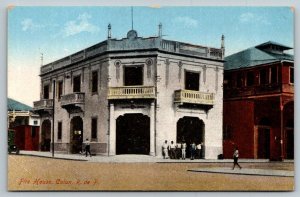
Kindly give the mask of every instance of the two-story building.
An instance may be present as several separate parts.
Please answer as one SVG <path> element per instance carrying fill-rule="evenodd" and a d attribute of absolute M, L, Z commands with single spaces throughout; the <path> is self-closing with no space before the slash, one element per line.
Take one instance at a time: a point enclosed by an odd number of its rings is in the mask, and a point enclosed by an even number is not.
<path fill-rule="evenodd" d="M 14 132 L 14 141 L 13 143 L 17 146 L 19 150 L 28 150 L 33 151 L 31 150 L 38 151 L 39 149 L 39 133 L 40 119 L 38 115 L 39 114 L 34 114 L 32 111 L 32 107 L 10 98 L 8 98 L 7 101 L 7 110 L 8 128 L 9 130 Z"/>
<path fill-rule="evenodd" d="M 51 146 L 43 146 L 53 140 L 56 152 L 77 153 L 82 149 L 82 142 L 87 138 L 91 141 L 91 153 L 106 155 L 133 154 L 142 154 L 156 156 L 162 156 L 162 146 L 165 140 L 172 141 L 179 144 L 183 139 L 188 143 L 204 143 L 205 151 L 205 158 L 215 158 L 222 153 L 223 68 L 224 46 L 224 36 L 222 36 L 221 48 L 215 48 L 162 39 L 162 26 L 160 23 L 158 37 L 140 38 L 135 30 L 131 30 L 127 33 L 127 37 L 119 40 L 111 38 L 111 25 L 108 26 L 108 38 L 104 41 L 41 67 L 41 88 L 40 101 L 34 102 L 34 109 L 42 116 L 40 146 L 48 148 L 43 151 L 49 151 Z M 54 127 L 54 139 L 51 138 L 52 127 Z"/>
<path fill-rule="evenodd" d="M 232 155 L 234 146 L 238 146 L 240 151 L 240 158 L 252 158 L 276 160 L 293 159 L 294 155 L 294 61 L 293 55 L 284 52 L 293 48 L 273 42 L 267 42 L 250 48 L 229 56 L 225 58 L 226 62 L 224 65 L 224 117 L 223 121 L 224 153 L 225 158 L 232 158 Z"/>

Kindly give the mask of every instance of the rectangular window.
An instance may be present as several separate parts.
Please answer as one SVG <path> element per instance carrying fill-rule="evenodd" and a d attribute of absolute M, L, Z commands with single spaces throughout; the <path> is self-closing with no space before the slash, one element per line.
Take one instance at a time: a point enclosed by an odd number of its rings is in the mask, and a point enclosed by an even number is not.
<path fill-rule="evenodd" d="M 43 90 L 43 98 L 45 99 L 49 99 L 49 85 L 44 85 Z"/>
<path fill-rule="evenodd" d="M 57 91 L 58 89 L 57 93 L 58 91 L 57 96 L 59 100 L 60 100 L 63 93 L 63 81 L 59 81 L 58 84 Z"/>
<path fill-rule="evenodd" d="M 290 76 L 289 77 L 290 81 L 289 79 L 290 83 L 292 83 L 293 85 L 294 81 L 294 67 L 290 67 Z"/>
<path fill-rule="evenodd" d="M 91 138 L 93 139 L 97 139 L 97 118 L 92 118 L 91 125 Z"/>
<path fill-rule="evenodd" d="M 35 127 L 31 127 L 31 137 L 34 138 L 36 137 L 36 131 Z"/>
<path fill-rule="evenodd" d="M 81 79 L 80 75 L 73 78 L 73 92 L 80 92 L 81 90 Z"/>
<path fill-rule="evenodd" d="M 238 73 L 237 76 L 237 87 L 241 87 L 244 86 L 244 81 L 242 73 Z"/>
<path fill-rule="evenodd" d="M 266 69 L 262 69 L 261 71 L 260 69 L 260 85 L 262 85 L 267 84 L 268 80 L 266 79 L 268 79 L 267 74 L 267 70 Z"/>
<path fill-rule="evenodd" d="M 97 93 L 98 91 L 98 73 L 99 72 L 95 71 L 93 72 L 92 73 L 92 93 Z"/>
<path fill-rule="evenodd" d="M 57 139 L 60 140 L 62 139 L 62 122 L 58 122 L 58 128 Z"/>
<path fill-rule="evenodd" d="M 186 71 L 185 74 L 185 89 L 188 90 L 192 90 L 199 91 L 199 84 L 200 78 L 200 74 L 195 72 L 190 72 Z"/>
<path fill-rule="evenodd" d="M 277 75 L 278 77 L 277 70 L 277 66 L 272 66 L 271 69 L 271 83 L 274 84 L 272 83 L 277 83 L 277 78 L 278 80 Z"/>
<path fill-rule="evenodd" d="M 226 124 L 223 130 L 223 139 L 226 140 L 231 140 L 232 138 L 232 130 L 231 126 L 227 125 Z"/>
<path fill-rule="evenodd" d="M 143 67 L 141 66 L 127 66 L 129 67 L 124 67 L 124 85 L 127 86 L 132 86 L 143 85 Z"/>
<path fill-rule="evenodd" d="M 247 75 L 247 86 L 253 86 L 254 85 L 255 77 L 253 72 L 248 72 Z"/>

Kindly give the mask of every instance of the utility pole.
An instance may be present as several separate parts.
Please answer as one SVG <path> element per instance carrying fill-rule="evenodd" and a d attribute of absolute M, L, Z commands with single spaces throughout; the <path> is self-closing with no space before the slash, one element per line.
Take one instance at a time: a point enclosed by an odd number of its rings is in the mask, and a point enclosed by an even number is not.
<path fill-rule="evenodd" d="M 52 90 L 53 94 L 53 103 L 52 118 L 52 157 L 54 157 L 54 129 L 55 123 L 54 119 L 55 115 L 54 116 L 55 112 L 55 88 L 56 90 L 55 86 L 55 82 L 57 81 L 53 80 L 53 92 Z"/>

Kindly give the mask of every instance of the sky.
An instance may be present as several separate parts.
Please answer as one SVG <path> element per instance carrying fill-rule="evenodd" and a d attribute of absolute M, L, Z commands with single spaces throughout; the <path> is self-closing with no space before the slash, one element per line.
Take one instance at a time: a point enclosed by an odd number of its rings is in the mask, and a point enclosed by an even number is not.
<path fill-rule="evenodd" d="M 127 33 L 131 28 L 131 7 L 20 7 L 8 10 L 8 97 L 32 106 L 34 101 L 40 100 L 40 79 L 39 75 L 41 64 L 46 64 L 107 39 L 107 27 L 110 22 L 112 26 L 112 38 L 125 38 Z M 294 11 L 289 7 L 159 7 L 133 7 L 133 28 L 137 31 L 139 36 L 144 37 L 156 36 L 158 32 L 158 24 L 162 22 L 164 39 L 174 40 L 207 46 L 221 48 L 221 34 L 225 36 L 225 56 L 268 41 L 274 41 L 289 46 L 294 47 Z M 41 53 L 43 53 L 43 61 L 41 61 Z"/>

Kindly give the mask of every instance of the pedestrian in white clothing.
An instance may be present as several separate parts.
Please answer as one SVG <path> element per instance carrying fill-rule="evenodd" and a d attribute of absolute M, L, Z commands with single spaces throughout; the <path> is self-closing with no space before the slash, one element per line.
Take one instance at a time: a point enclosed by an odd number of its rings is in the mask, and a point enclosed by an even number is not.
<path fill-rule="evenodd" d="M 163 149 L 163 153 L 164 159 L 168 159 L 169 158 L 168 154 L 168 150 L 169 146 L 167 142 L 167 141 L 166 139 L 162 147 Z"/>
<path fill-rule="evenodd" d="M 182 159 L 185 160 L 186 156 L 186 149 L 187 145 L 186 145 L 185 141 L 183 141 L 181 146 L 182 154 Z"/>

